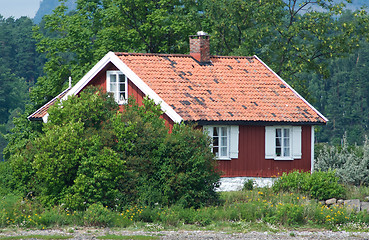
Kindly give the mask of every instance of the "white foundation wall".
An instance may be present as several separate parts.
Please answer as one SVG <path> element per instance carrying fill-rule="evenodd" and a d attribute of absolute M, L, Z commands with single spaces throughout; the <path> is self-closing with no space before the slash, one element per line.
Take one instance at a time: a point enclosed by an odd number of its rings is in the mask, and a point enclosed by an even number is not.
<path fill-rule="evenodd" d="M 243 187 L 245 182 L 249 180 L 253 180 L 254 182 L 254 186 L 257 187 L 271 187 L 273 184 L 278 178 L 267 178 L 247 177 L 234 177 L 230 178 L 221 178 L 220 181 L 220 187 L 216 190 L 219 191 L 238 191 L 242 190 Z"/>

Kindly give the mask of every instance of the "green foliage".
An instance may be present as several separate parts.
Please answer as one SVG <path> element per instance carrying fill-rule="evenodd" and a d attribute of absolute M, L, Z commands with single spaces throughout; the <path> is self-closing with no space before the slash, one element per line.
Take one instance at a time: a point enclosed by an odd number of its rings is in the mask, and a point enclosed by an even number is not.
<path fill-rule="evenodd" d="M 69 13 L 64 2 L 54 10 L 53 14 L 44 16 L 45 24 L 35 27 L 35 38 L 38 42 L 37 46 L 39 51 L 46 54 L 47 60 L 44 66 L 45 76 L 38 79 L 37 84 L 31 93 L 31 99 L 38 106 L 57 95 L 62 89 L 66 87 L 68 76 L 73 76 L 73 80 L 79 80 L 90 68 L 94 64 L 109 51 L 179 53 L 183 53 L 187 50 L 188 42 L 188 36 L 198 30 L 199 14 L 199 7 L 196 1 L 161 1 L 157 2 L 149 1 L 128 1 L 124 0 L 112 1 L 98 1 L 79 0 L 75 11 Z"/>
<path fill-rule="evenodd" d="M 358 46 L 358 40 L 367 34 L 367 15 L 365 11 L 358 11 L 349 18 L 344 16 L 345 1 L 337 3 L 330 0 L 305 2 L 300 4 L 299 0 L 287 1 L 270 1 L 262 2 L 258 0 L 246 1 L 235 0 L 219 1 L 210 0 L 198 1 L 129 1 L 125 0 L 111 1 L 98 1 L 79 0 L 75 11 L 69 13 L 65 1 L 54 10 L 53 14 L 44 16 L 44 25 L 34 27 L 38 50 L 46 55 L 47 61 L 44 67 L 45 76 L 39 78 L 37 84 L 31 93 L 31 99 L 38 106 L 56 95 L 66 87 L 68 76 L 73 76 L 73 80 L 79 80 L 88 69 L 109 51 L 165 53 L 188 53 L 188 36 L 202 29 L 208 32 L 212 36 L 211 47 L 213 53 L 219 55 L 258 55 L 279 74 L 305 95 L 307 94 L 304 78 L 300 76 L 300 72 L 314 72 L 327 76 L 327 60 L 349 53 Z"/>
<path fill-rule="evenodd" d="M 271 219 L 276 218 L 275 223 L 280 223 L 284 225 L 298 225 L 303 223 L 304 221 L 304 207 L 300 205 L 289 203 L 287 204 L 277 205 L 275 213 L 275 214 L 274 216 L 273 214 Z"/>
<path fill-rule="evenodd" d="M 360 43 L 360 48 L 347 56 L 347 57 L 330 61 L 328 66 L 331 77 L 325 80 L 321 77 L 316 75 L 303 75 L 309 81 L 309 92 L 316 101 L 314 105 L 330 120 L 325 127 L 319 127 L 319 134 L 316 135 L 319 142 L 328 142 L 332 145 L 337 145 L 341 144 L 342 135 L 346 135 L 348 145 L 361 144 L 365 141 L 365 135 L 369 134 L 368 125 L 369 127 L 369 120 L 366 116 L 368 111 L 369 105 L 367 94 L 369 90 L 368 78 L 369 46 L 363 39 Z"/>
<path fill-rule="evenodd" d="M 334 169 L 341 182 L 348 184 L 352 184 L 357 186 L 369 183 L 369 143 L 366 137 L 363 146 L 349 146 L 345 134 L 342 140 L 342 146 L 334 146 L 324 145 L 317 154 L 314 166 L 315 169 L 323 171 L 327 171 L 330 169 Z"/>
<path fill-rule="evenodd" d="M 175 125 L 171 134 L 169 134 L 159 150 L 162 157 L 154 164 L 160 166 L 154 176 L 162 193 L 164 193 L 165 198 L 163 204 L 169 204 L 178 203 L 185 207 L 198 207 L 208 205 L 216 200 L 217 196 L 214 190 L 218 186 L 219 174 L 215 169 L 216 162 L 213 159 L 213 155 L 208 147 L 210 144 L 208 137 L 200 130 L 194 130 L 192 126 L 182 125 Z"/>
<path fill-rule="evenodd" d="M 145 99 L 142 106 L 137 105 L 131 98 L 122 113 L 117 112 L 117 106 L 113 99 L 107 94 L 102 94 L 94 87 L 83 92 L 78 96 L 70 97 L 62 102 L 62 108 L 57 103 L 49 109 L 49 121 L 44 125 L 42 134 L 26 143 L 26 147 L 11 155 L 10 160 L 16 188 L 24 194 L 33 193 L 44 205 L 51 206 L 63 204 L 72 209 L 84 209 L 98 202 L 110 208 L 120 209 L 131 203 L 140 201 L 146 205 L 153 205 L 159 203 L 165 205 L 180 204 L 186 207 L 198 207 L 207 205 L 217 200 L 217 195 L 214 190 L 219 178 L 219 173 L 215 171 L 215 162 L 209 147 L 209 138 L 200 131 L 184 125 L 175 125 L 171 134 L 165 125 L 165 121 L 161 118 L 160 106 L 156 106 L 153 101 Z"/>
<path fill-rule="evenodd" d="M 326 172 L 316 171 L 311 174 L 308 172 L 302 172 L 296 171 L 289 173 L 285 173 L 274 183 L 272 188 L 275 192 L 286 191 L 295 191 L 307 194 L 312 198 L 320 200 L 325 200 L 331 198 L 338 198 L 343 196 L 345 190 L 343 186 L 338 183 L 338 177 L 336 177 L 335 171 L 330 170 Z"/>
<path fill-rule="evenodd" d="M 327 67 L 327 60 L 343 56 L 358 47 L 359 41 L 363 36 L 368 37 L 365 23 L 368 19 L 367 13 L 363 11 L 358 11 L 349 18 L 345 16 L 345 4 L 351 1 L 342 1 L 338 3 L 330 0 L 320 1 L 301 1 L 297 0 L 285 1 L 281 0 L 275 1 L 261 1 L 257 0 L 247 1 L 234 0 L 230 1 L 222 1 L 206 0 L 204 4 L 204 14 L 207 21 L 204 25 L 205 30 L 209 32 L 212 37 L 211 48 L 217 55 L 258 55 L 278 74 L 287 81 L 304 96 L 309 97 L 307 89 L 307 82 L 299 73 L 306 72 L 314 72 L 327 78 L 329 74 Z"/>
<path fill-rule="evenodd" d="M 228 229 L 232 231 L 251 231 L 255 229 L 252 225 L 257 224 L 259 231 L 261 225 L 266 224 L 268 231 L 278 231 L 280 225 L 306 228 L 306 226 L 335 230 L 369 230 L 369 214 L 365 211 L 356 212 L 347 210 L 343 205 L 326 206 L 310 199 L 304 194 L 293 192 L 282 192 L 276 193 L 271 189 L 265 188 L 250 191 L 228 192 L 220 193 L 224 203 L 218 206 L 202 207 L 197 209 L 187 208 L 177 205 L 162 207 L 158 205 L 150 207 L 131 206 L 120 210 L 113 210 L 99 203 L 92 204 L 85 211 L 71 211 L 61 206 L 46 208 L 34 200 L 30 201 L 19 196 L 11 195 L 4 196 L 0 200 L 0 227 L 6 227 L 13 226 L 39 228 L 74 226 L 80 227 L 87 226 L 110 227 L 127 227 L 132 226 L 136 229 L 144 228 L 151 231 L 156 230 L 189 228 L 194 229 L 206 227 L 206 229 Z"/>
<path fill-rule="evenodd" d="M 111 211 L 106 207 L 105 207 L 100 203 L 94 203 L 88 207 L 84 214 L 85 224 L 86 226 L 105 227 L 110 227 L 113 225 L 114 221 L 117 216 L 118 215 Z"/>
<path fill-rule="evenodd" d="M 254 188 L 254 181 L 252 179 L 248 179 L 250 180 L 245 181 L 243 188 L 243 190 L 253 190 Z"/>
<path fill-rule="evenodd" d="M 13 190 L 13 185 L 12 187 L 13 179 L 12 171 L 11 169 L 9 161 L 3 162 L 0 161 L 0 196 L 4 196 L 12 192 Z"/>

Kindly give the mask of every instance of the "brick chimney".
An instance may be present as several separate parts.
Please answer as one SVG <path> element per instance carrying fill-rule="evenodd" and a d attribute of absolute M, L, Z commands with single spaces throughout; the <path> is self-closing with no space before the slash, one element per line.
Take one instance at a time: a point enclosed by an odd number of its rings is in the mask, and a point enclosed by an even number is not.
<path fill-rule="evenodd" d="M 198 33 L 197 31 L 197 35 L 192 35 L 189 37 L 190 45 L 190 54 L 193 58 L 199 62 L 210 62 L 210 54 L 209 39 L 209 35 L 203 31 L 199 31 Z"/>

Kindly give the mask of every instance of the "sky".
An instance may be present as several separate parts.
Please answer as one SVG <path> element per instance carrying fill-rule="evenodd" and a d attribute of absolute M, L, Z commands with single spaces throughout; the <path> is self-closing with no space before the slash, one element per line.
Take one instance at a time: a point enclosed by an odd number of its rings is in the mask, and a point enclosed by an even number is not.
<path fill-rule="evenodd" d="M 0 14 L 5 18 L 12 16 L 16 18 L 18 18 L 22 16 L 27 16 L 31 18 L 33 18 L 35 15 L 40 5 L 41 0 L 0 0 Z"/>

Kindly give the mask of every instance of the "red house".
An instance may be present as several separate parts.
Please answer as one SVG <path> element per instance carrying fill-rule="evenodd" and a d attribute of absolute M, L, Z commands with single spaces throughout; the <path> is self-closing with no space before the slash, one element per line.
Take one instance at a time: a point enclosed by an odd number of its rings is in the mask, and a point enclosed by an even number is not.
<path fill-rule="evenodd" d="M 223 177 L 229 178 L 238 177 L 268 178 L 279 175 L 284 172 L 296 169 L 309 171 L 313 168 L 314 150 L 314 126 L 325 124 L 328 120 L 294 90 L 272 70 L 256 56 L 249 57 L 237 56 L 210 56 L 209 51 L 209 36 L 199 31 L 198 35 L 190 36 L 190 55 L 172 54 L 125 53 L 116 53 L 110 52 L 103 58 L 73 87 L 68 89 L 28 117 L 29 120 L 40 120 L 47 121 L 47 108 L 59 98 L 65 99 L 70 95 L 76 95 L 89 85 L 99 86 L 106 91 L 112 93 L 119 104 L 125 104 L 128 97 L 133 95 L 138 103 L 142 103 L 143 96 L 147 96 L 160 105 L 164 113 L 163 117 L 170 128 L 174 123 L 189 122 L 195 122 L 202 127 L 213 139 L 212 151 L 216 156 L 219 168 L 224 172 Z"/>

